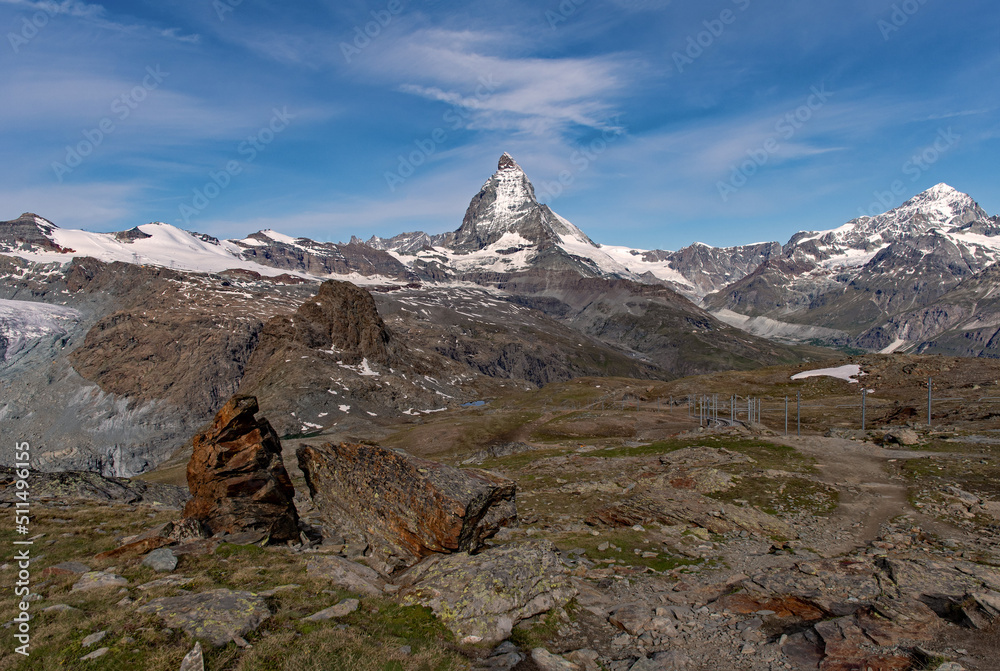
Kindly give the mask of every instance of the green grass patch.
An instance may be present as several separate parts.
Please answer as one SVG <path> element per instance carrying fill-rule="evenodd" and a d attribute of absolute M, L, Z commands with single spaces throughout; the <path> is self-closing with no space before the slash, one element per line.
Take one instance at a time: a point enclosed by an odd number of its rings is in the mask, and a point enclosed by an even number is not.
<path fill-rule="evenodd" d="M 580 548 L 586 550 L 585 557 L 594 563 L 614 558 L 616 564 L 640 568 L 645 567 L 661 573 L 681 567 L 702 564 L 703 561 L 673 554 L 647 533 L 635 531 L 629 528 L 604 530 L 598 537 L 588 534 L 559 534 L 552 537 L 558 548 L 565 550 Z M 657 552 L 657 557 L 642 557 L 641 552 Z M 606 542 L 610 546 L 603 550 L 598 549 Z M 635 553 L 636 548 L 640 550 L 640 554 Z"/>
<path fill-rule="evenodd" d="M 710 498 L 724 502 L 736 504 L 744 501 L 766 513 L 779 516 L 784 513 L 808 512 L 814 515 L 828 515 L 835 511 L 839 503 L 839 494 L 837 490 L 803 478 L 792 477 L 770 478 L 757 476 L 737 479 L 735 486 L 729 490 L 706 494 Z"/>

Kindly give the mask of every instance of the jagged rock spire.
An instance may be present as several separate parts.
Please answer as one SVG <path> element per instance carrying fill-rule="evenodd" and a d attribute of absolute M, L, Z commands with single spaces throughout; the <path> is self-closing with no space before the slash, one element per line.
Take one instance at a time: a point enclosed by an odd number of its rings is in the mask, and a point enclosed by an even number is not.
<path fill-rule="evenodd" d="M 498 170 L 518 169 L 519 171 L 520 168 L 513 158 L 509 153 L 505 152 L 500 158 L 498 164 Z"/>

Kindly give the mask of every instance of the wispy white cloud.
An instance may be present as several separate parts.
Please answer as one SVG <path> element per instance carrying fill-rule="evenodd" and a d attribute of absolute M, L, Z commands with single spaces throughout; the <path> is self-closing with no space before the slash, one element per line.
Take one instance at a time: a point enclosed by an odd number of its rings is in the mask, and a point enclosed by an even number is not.
<path fill-rule="evenodd" d="M 200 36 L 196 34 L 182 34 L 181 30 L 175 27 L 165 28 L 144 24 L 123 22 L 113 19 L 103 5 L 83 2 L 82 0 L 63 0 L 59 2 L 52 0 L 0 0 L 0 4 L 11 5 L 32 12 L 43 12 L 50 17 L 65 16 L 77 18 L 102 28 L 120 32 L 155 35 L 165 39 L 192 44 L 200 42 Z"/>
<path fill-rule="evenodd" d="M 504 42 L 491 35 L 467 31 L 457 32 L 435 29 L 415 31 L 398 39 L 361 64 L 368 76 L 399 82 L 399 90 L 433 100 L 445 102 L 472 110 L 468 126 L 483 130 L 503 130 L 525 132 L 535 135 L 564 132 L 575 127 L 604 129 L 616 106 L 616 99 L 630 82 L 627 59 L 617 56 L 547 59 L 504 54 Z"/>

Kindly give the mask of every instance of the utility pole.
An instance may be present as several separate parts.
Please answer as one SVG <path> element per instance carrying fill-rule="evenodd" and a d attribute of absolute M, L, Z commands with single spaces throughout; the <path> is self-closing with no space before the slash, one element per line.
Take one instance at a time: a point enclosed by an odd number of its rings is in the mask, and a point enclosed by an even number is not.
<path fill-rule="evenodd" d="M 863 387 L 862 390 L 862 420 L 861 425 L 862 431 L 866 431 L 866 399 L 867 389 Z"/>
<path fill-rule="evenodd" d="M 796 407 L 797 415 L 797 436 L 801 436 L 801 392 L 797 392 L 797 403 Z"/>
<path fill-rule="evenodd" d="M 931 427 L 932 423 L 932 377 L 928 377 L 928 406 L 927 415 L 928 427 Z"/>

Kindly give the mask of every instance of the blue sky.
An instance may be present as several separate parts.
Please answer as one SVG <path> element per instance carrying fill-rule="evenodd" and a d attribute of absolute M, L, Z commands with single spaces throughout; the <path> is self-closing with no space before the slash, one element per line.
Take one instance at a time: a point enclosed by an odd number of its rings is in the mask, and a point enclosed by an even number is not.
<path fill-rule="evenodd" d="M 416 230 L 456 230 L 471 199 L 507 150 L 519 161 L 547 203 L 599 242 L 673 250 L 697 240 L 718 246 L 787 238 L 797 230 L 832 228 L 867 211 L 884 210 L 941 181 L 972 194 L 990 214 L 1000 213 L 1000 11 L 993 0 L 844 0 L 833 4 L 759 0 L 565 0 L 561 2 L 406 0 L 279 3 L 262 0 L 205 0 L 187 3 L 0 0 L 0 137 L 5 159 L 0 166 L 0 220 L 32 210 L 66 227 L 116 231 L 155 219 L 229 238 L 266 228 L 331 241 Z"/>

